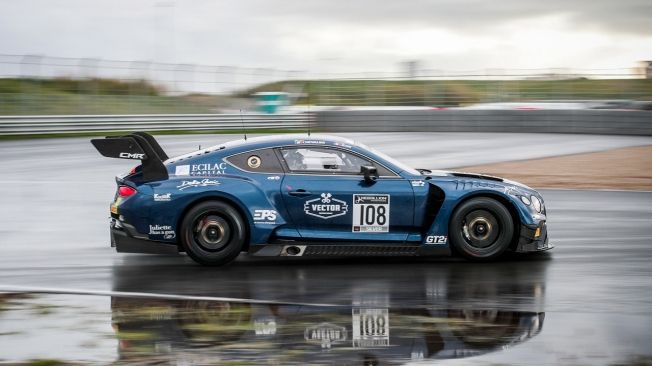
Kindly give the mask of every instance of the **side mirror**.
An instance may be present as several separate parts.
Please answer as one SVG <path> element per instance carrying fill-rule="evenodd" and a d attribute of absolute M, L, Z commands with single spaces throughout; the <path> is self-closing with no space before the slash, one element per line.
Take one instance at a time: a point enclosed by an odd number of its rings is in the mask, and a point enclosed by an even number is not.
<path fill-rule="evenodd" d="M 369 183 L 373 183 L 377 180 L 379 176 L 378 175 L 377 168 L 373 166 L 361 166 L 361 173 L 364 177 L 365 182 Z"/>

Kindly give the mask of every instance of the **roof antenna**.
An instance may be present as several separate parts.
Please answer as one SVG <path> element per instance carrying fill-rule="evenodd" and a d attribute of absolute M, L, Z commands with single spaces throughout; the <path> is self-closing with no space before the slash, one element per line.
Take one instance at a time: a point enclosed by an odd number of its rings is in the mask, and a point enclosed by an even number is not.
<path fill-rule="evenodd" d="M 242 112 L 242 109 L 240 109 L 240 114 L 243 131 L 244 137 L 245 142 L 247 139 L 247 137 L 245 125 Z"/>

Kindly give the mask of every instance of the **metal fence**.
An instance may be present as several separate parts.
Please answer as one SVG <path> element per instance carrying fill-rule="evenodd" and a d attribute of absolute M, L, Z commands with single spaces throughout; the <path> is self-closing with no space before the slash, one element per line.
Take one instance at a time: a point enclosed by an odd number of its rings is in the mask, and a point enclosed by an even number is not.
<path fill-rule="evenodd" d="M 0 116 L 0 136 L 89 133 L 94 134 L 119 131 L 187 131 L 198 132 L 241 130 L 260 132 L 275 130 L 295 130 L 304 132 L 311 130 L 334 132 L 514 132 L 541 133 L 568 133 L 652 136 L 652 112 L 640 110 L 481 110 L 456 109 L 450 110 L 405 109 L 378 111 L 350 110 L 332 110 L 284 115 L 256 114 L 241 115 L 237 114 L 176 115 L 58 116 Z"/>
<path fill-rule="evenodd" d="M 314 115 L 310 113 L 302 113 L 287 115 L 252 114 L 242 115 L 238 114 L 148 115 L 116 115 L 94 116 L 83 115 L 69 116 L 0 116 L 0 136 L 21 135 L 55 134 L 86 133 L 97 133 L 117 131 L 218 131 L 241 130 L 257 131 L 275 129 L 290 130 L 297 129 L 306 130 L 312 122 Z"/>
<path fill-rule="evenodd" d="M 498 70 L 446 71 L 430 69 L 384 72 L 324 73 L 312 71 L 181 64 L 168 64 L 140 61 L 125 61 L 52 57 L 28 55 L 0 55 L 0 115 L 153 114 L 227 113 L 242 109 L 253 111 L 256 107 L 250 97 L 256 91 L 277 91 L 290 93 L 292 103 L 328 106 L 405 106 L 456 107 L 490 103 L 534 101 L 652 100 L 652 79 L 645 79 L 644 69 L 619 69 L 601 70 L 581 69 Z"/>
<path fill-rule="evenodd" d="M 321 130 L 337 133 L 342 132 L 499 132 L 522 133 L 554 133 L 652 136 L 652 112 L 644 110 L 600 110 L 596 109 L 554 110 L 482 110 L 462 109 L 440 110 L 413 109 L 407 110 L 365 111 L 361 110 L 326 111 L 317 113 L 317 118 L 314 125 Z"/>

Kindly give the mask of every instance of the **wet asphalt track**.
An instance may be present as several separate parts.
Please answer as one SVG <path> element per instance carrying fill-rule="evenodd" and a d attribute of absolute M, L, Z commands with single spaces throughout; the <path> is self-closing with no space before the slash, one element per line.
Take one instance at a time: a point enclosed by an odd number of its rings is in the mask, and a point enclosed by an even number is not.
<path fill-rule="evenodd" d="M 466 308 L 545 312 L 545 321 L 541 333 L 527 342 L 503 351 L 457 361 L 474 364 L 506 363 L 523 364 L 603 364 L 626 360 L 635 355 L 651 356 L 652 332 L 652 235 L 649 229 L 652 222 L 652 193 L 542 190 L 548 209 L 551 240 L 557 247 L 549 254 L 515 258 L 492 264 L 472 264 L 454 259 L 348 259 L 344 260 L 262 259 L 242 256 L 232 265 L 225 268 L 204 268 L 194 265 L 188 258 L 117 254 L 108 246 L 107 211 L 114 189 L 113 176 L 129 168 L 133 163 L 101 158 L 84 139 L 0 142 L 0 187 L 3 193 L 0 205 L 0 290 L 20 287 L 91 291 L 110 291 L 241 298 L 295 303 L 349 305 L 380 301 L 392 308 Z M 575 152 L 592 151 L 613 147 L 649 144 L 652 140 L 645 138 L 594 136 L 496 134 L 391 134 L 360 135 L 363 141 L 414 165 L 437 168 Z M 189 141 L 199 141 L 206 146 L 210 136 L 166 137 L 160 140 L 171 154 L 187 152 L 192 146 Z M 480 154 L 467 152 L 471 147 L 489 149 Z M 433 154 L 427 165 L 421 151 Z M 413 141 L 408 151 L 404 141 Z M 443 141 L 437 145 L 426 141 Z"/>

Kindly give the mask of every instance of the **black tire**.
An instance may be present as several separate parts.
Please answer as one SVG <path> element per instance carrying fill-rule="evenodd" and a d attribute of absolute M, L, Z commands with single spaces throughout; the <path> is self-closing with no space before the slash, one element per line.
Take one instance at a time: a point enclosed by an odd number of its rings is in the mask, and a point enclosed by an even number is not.
<path fill-rule="evenodd" d="M 244 246 L 247 236 L 245 223 L 238 211 L 229 204 L 218 201 L 207 201 L 196 205 L 189 210 L 184 217 L 181 224 L 181 243 L 187 254 L 195 261 L 200 264 L 214 266 L 222 265 L 230 262 L 238 256 Z"/>
<path fill-rule="evenodd" d="M 453 212 L 449 225 L 449 238 L 454 249 L 465 258 L 475 261 L 489 261 L 498 258 L 510 245 L 513 239 L 515 230 L 512 216 L 506 207 L 496 200 L 486 197 L 477 197 L 464 202 Z"/>

